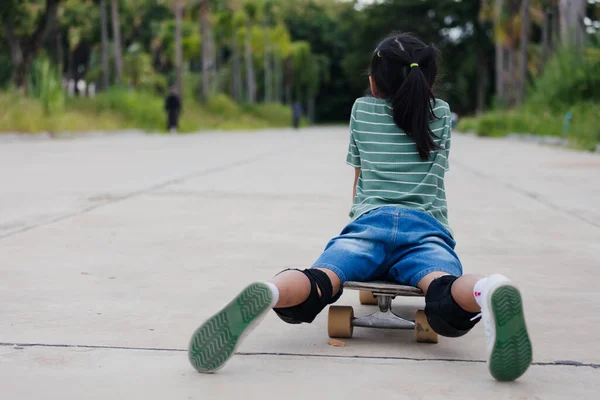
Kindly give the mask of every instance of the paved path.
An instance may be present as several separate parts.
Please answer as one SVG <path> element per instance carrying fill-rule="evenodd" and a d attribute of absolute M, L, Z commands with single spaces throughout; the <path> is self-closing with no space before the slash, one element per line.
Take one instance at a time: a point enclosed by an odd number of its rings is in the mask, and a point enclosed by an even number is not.
<path fill-rule="evenodd" d="M 243 344 L 238 355 L 216 375 L 198 375 L 188 363 L 185 351 L 190 334 L 201 322 L 250 281 L 269 278 L 283 268 L 310 266 L 328 241 L 347 222 L 353 170 L 344 164 L 347 142 L 346 129 L 321 129 L 168 136 L 128 134 L 57 140 L 0 141 L 0 389 L 7 400 L 51 398 L 70 399 L 292 399 L 437 398 L 596 398 L 600 388 L 600 347 L 596 339 L 600 323 L 600 156 L 504 140 L 486 140 L 455 134 L 448 183 L 450 218 L 466 272 L 501 272 L 521 284 L 534 348 L 534 365 L 518 382 L 502 384 L 492 380 L 485 367 L 485 337 L 482 325 L 458 340 L 442 338 L 438 345 L 415 344 L 410 332 L 357 329 L 344 348 L 328 346 L 325 311 L 312 325 L 289 326 L 271 314 Z M 359 305 L 356 292 L 348 291 L 339 302 L 355 306 L 357 314 L 368 309 Z M 421 304 L 418 299 L 406 306 L 397 305 L 398 313 Z"/>

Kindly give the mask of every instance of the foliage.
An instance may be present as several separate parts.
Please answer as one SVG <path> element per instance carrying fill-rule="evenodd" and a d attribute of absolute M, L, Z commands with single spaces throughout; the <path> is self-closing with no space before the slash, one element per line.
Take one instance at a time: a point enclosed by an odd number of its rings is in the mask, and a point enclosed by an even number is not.
<path fill-rule="evenodd" d="M 199 99 L 203 68 L 202 47 L 207 44 L 212 48 L 207 65 L 211 91 L 201 112 L 212 113 L 211 109 L 228 110 L 225 114 L 216 113 L 203 119 L 218 127 L 236 108 L 245 114 L 238 117 L 255 126 L 266 117 L 260 113 L 270 110 L 279 118 L 289 106 L 268 105 L 252 107 L 231 103 L 231 97 L 247 100 L 247 82 L 233 83 L 248 80 L 243 41 L 249 38 L 258 101 L 286 96 L 287 101 L 315 102 L 316 122 L 347 122 L 353 101 L 368 89 L 367 73 L 372 52 L 380 39 L 395 30 L 412 32 L 440 50 L 440 72 L 435 94 L 449 102 L 453 110 L 461 114 L 473 113 L 480 104 L 487 107 L 494 103 L 495 43 L 501 42 L 516 50 L 520 39 L 519 0 L 505 0 L 495 25 L 495 1 L 417 0 L 389 0 L 364 3 L 358 8 L 356 1 L 315 0 L 210 0 L 209 38 L 202 37 L 198 1 L 185 1 L 182 25 L 184 103 L 196 105 L 193 99 Z M 128 123 L 151 127 L 162 126 L 154 116 L 143 117 L 140 113 L 152 111 L 161 116 L 160 99 L 175 80 L 175 29 L 173 0 L 118 0 L 124 63 L 124 87 L 141 92 L 135 95 L 129 90 L 109 91 L 94 99 L 79 99 L 66 102 L 67 110 L 84 109 L 98 105 L 100 114 L 123 107 L 121 118 L 133 118 Z M 531 0 L 532 38 L 529 65 L 531 84 L 528 104 L 541 111 L 549 109 L 561 114 L 576 104 L 590 104 L 598 99 L 598 62 L 578 62 L 573 54 L 556 59 L 543 68 L 540 29 L 546 7 L 556 7 L 557 0 Z M 98 88 L 103 76 L 99 0 L 61 0 L 58 15 L 58 30 L 52 30 L 38 54 L 46 54 L 54 65 L 61 66 L 64 77 L 95 82 Z M 24 47 L 41 24 L 46 0 L 4 0 L 0 12 L 0 22 L 14 22 L 15 33 Z M 6 87 L 13 70 L 5 25 L 0 30 L 0 87 Z M 597 19 L 600 2 L 590 2 L 588 13 L 592 20 Z M 186 111 L 185 127 L 204 126 Z M 114 47 L 110 41 L 110 80 L 114 79 Z M 29 80 L 36 82 L 42 70 L 36 64 Z M 109 41 L 112 36 L 112 16 L 107 6 Z M 544 128 L 531 121 L 519 122 L 517 126 Z M 586 58 L 598 57 L 598 50 L 588 50 Z M 145 106 L 136 106 L 135 101 L 149 101 Z M 54 106 L 46 105 L 46 113 Z M 59 98 L 57 108 L 63 107 Z"/>
<path fill-rule="evenodd" d="M 473 118 L 464 119 L 459 122 L 458 129 L 464 131 L 472 131 L 481 136 L 502 136 L 512 133 L 523 133 L 550 136 L 562 136 L 567 112 L 572 116 L 566 137 L 575 147 L 593 150 L 600 141 L 600 126 L 597 122 L 600 118 L 600 45 L 591 42 L 591 46 L 585 49 L 582 56 L 578 51 L 568 48 L 563 48 L 558 51 L 546 66 L 542 75 L 534 81 L 530 89 L 529 99 L 523 107 L 510 110 L 498 110 Z"/>
<path fill-rule="evenodd" d="M 573 119 L 570 121 L 569 128 L 565 137 L 574 147 L 587 150 L 595 150 L 596 146 L 600 141 L 600 127 L 597 122 L 600 118 L 600 105 L 596 103 L 581 102 L 565 108 L 559 112 L 548 108 L 529 106 L 518 109 L 502 111 L 495 111 L 473 118 L 466 118 L 459 121 L 457 129 L 464 132 L 475 132 L 478 136 L 489 137 L 498 137 L 510 134 L 530 134 L 546 136 L 562 137 L 566 112 L 571 113 Z"/>
<path fill-rule="evenodd" d="M 28 81 L 28 92 L 32 97 L 40 100 L 44 114 L 47 115 L 63 112 L 65 104 L 65 91 L 63 90 L 60 75 L 57 70 L 53 67 L 48 59 L 44 58 L 38 58 L 33 62 Z"/>
<path fill-rule="evenodd" d="M 12 64 L 10 58 L 7 54 L 0 54 L 0 89 L 6 89 L 10 84 L 11 77 L 12 73 Z"/>
<path fill-rule="evenodd" d="M 114 88 L 94 98 L 76 98 L 68 99 L 66 109 L 60 113 L 48 114 L 44 112 L 43 105 L 39 100 L 25 97 L 21 93 L 8 92 L 0 93 L 0 131 L 36 133 L 41 132 L 69 132 L 108 131 L 130 128 L 162 133 L 166 131 L 166 116 L 163 106 L 163 98 L 146 92 Z M 287 107 L 276 104 L 264 104 L 240 106 L 224 95 L 219 95 L 215 98 L 210 98 L 206 107 L 191 101 L 184 103 L 180 126 L 180 132 L 196 132 L 208 129 L 229 130 L 252 129 L 290 126 L 291 114 Z"/>
<path fill-rule="evenodd" d="M 564 48 L 557 52 L 555 56 L 547 65 L 543 74 L 535 81 L 531 90 L 529 102 L 533 104 L 546 105 L 551 109 L 558 110 L 562 109 L 578 102 L 594 101 L 600 104 L 600 46 L 586 49 L 583 56 L 575 49 Z"/>

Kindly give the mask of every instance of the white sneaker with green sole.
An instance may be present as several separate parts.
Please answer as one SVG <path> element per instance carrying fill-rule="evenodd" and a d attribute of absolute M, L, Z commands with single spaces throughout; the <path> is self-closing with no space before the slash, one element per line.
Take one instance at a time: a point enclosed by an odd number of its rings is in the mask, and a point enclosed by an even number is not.
<path fill-rule="evenodd" d="M 212 373 L 222 368 L 233 355 L 246 336 L 257 326 L 272 308 L 276 296 L 268 284 L 257 282 L 248 286 L 237 296 L 218 312 L 203 323 L 193 334 L 189 343 L 188 352 L 189 361 L 198 372 L 205 373 Z"/>
<path fill-rule="evenodd" d="M 475 293 L 476 298 L 480 297 L 478 301 L 482 308 L 481 312 L 485 330 L 488 336 L 488 358 L 487 363 L 490 374 L 498 381 L 513 381 L 523 375 L 532 363 L 532 345 L 527 330 L 520 291 L 512 282 L 502 275 L 492 275 L 487 278 L 485 286 L 481 291 Z"/>

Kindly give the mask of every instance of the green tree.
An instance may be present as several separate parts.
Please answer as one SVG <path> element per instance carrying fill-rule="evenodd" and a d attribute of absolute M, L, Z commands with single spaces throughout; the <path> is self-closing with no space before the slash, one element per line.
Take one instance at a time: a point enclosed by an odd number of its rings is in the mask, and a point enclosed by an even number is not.
<path fill-rule="evenodd" d="M 122 83 L 123 77 L 123 58 L 122 49 L 123 51 L 121 35 L 120 16 L 118 0 L 111 0 L 111 13 L 113 33 L 114 59 L 115 63 L 116 81 L 118 83 Z"/>
<path fill-rule="evenodd" d="M 106 10 L 106 0 L 100 0 L 99 4 L 100 12 L 101 36 L 102 58 L 102 74 L 103 78 L 102 83 L 102 89 L 107 90 L 110 84 L 110 70 L 109 63 L 110 59 L 109 52 L 108 25 L 108 20 Z"/>
<path fill-rule="evenodd" d="M 60 0 L 18 0 L 5 0 L 0 8 L 0 20 L 5 32 L 11 55 L 13 74 L 12 80 L 15 86 L 21 91 L 26 92 L 26 79 L 34 59 L 43 44 L 57 24 L 57 17 Z"/>
<path fill-rule="evenodd" d="M 253 104 L 255 103 L 257 98 L 256 87 L 256 79 L 253 60 L 253 51 L 251 43 L 251 38 L 255 21 L 258 13 L 257 7 L 254 1 L 245 1 L 243 6 L 245 23 L 244 36 L 244 52 L 246 71 L 247 93 L 248 98 L 247 99 L 248 103 Z"/>

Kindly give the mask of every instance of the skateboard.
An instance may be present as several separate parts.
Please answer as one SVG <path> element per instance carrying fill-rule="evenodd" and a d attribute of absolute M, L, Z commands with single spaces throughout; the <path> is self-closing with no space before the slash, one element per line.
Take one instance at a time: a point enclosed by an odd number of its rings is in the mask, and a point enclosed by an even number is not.
<path fill-rule="evenodd" d="M 330 306 L 328 314 L 328 333 L 330 338 L 352 338 L 354 327 L 389 329 L 413 329 L 415 342 L 438 343 L 438 335 L 430 326 L 423 310 L 417 310 L 413 320 L 407 320 L 395 314 L 391 308 L 392 300 L 398 297 L 424 297 L 423 293 L 419 288 L 382 281 L 360 282 L 348 281 L 343 284 L 344 289 L 358 290 L 360 303 L 364 305 L 378 305 L 378 310 L 368 316 L 354 317 L 354 309 L 350 306 Z"/>

